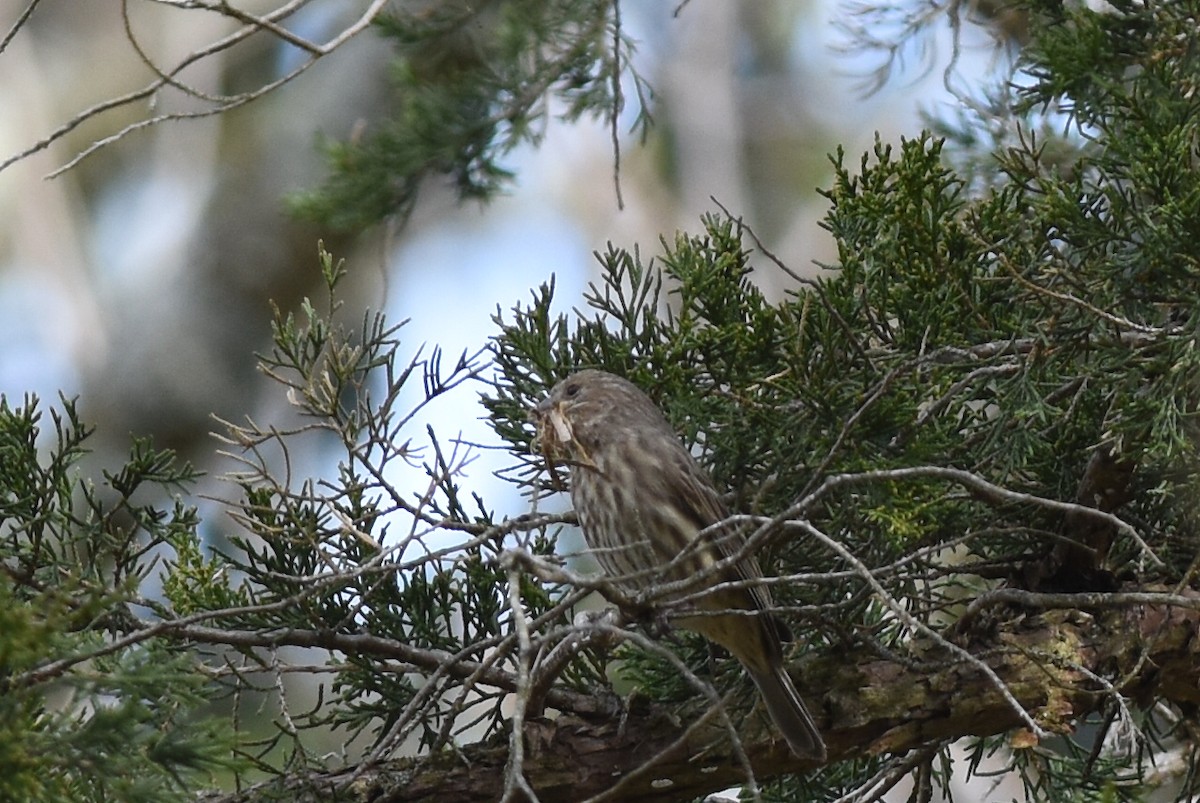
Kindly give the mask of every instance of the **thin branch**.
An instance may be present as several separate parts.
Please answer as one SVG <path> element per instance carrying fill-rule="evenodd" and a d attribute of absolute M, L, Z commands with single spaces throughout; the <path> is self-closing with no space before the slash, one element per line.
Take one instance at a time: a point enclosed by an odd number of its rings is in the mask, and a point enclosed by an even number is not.
<path fill-rule="evenodd" d="M 524 774 L 525 720 L 526 706 L 529 701 L 531 685 L 531 666 L 533 659 L 533 650 L 529 627 L 520 593 L 521 574 L 517 568 L 510 566 L 507 575 L 509 609 L 512 613 L 518 641 L 518 666 L 513 708 L 510 716 L 511 728 L 509 738 L 509 761 L 504 773 L 504 791 L 500 803 L 511 803 L 519 791 L 526 799 L 535 802 L 539 800 Z"/>
<path fill-rule="evenodd" d="M 31 0 L 7 32 L 0 42 L 0 53 L 3 53 L 16 35 L 26 24 L 40 1 L 41 0 Z"/>
<path fill-rule="evenodd" d="M 1127 607 L 1135 605 L 1153 605 L 1200 610 L 1200 597 L 1168 592 L 1136 592 L 1130 591 L 1114 592 L 1046 593 L 1028 591 L 1015 588 L 1001 588 L 985 592 L 970 602 L 960 619 L 967 624 L 984 610 L 1001 605 L 1015 605 L 1043 610 L 1056 609 L 1082 610 Z"/>
<path fill-rule="evenodd" d="M 713 717 L 718 716 L 729 738 L 734 760 L 739 764 L 744 774 L 745 790 L 756 800 L 760 798 L 754 771 L 744 745 L 728 713 L 726 702 L 711 685 L 702 680 L 670 650 L 641 634 L 605 625 L 596 625 L 601 632 L 611 637 L 630 641 L 645 650 L 659 655 L 667 660 L 691 686 L 703 695 L 711 705 L 707 711 L 680 734 L 674 741 L 622 775 L 619 782 L 598 795 L 586 799 L 583 803 L 602 803 L 613 800 L 622 800 L 626 789 L 639 785 L 656 776 L 654 770 L 665 761 L 677 759 L 682 755 L 693 755 L 680 752 L 688 743 L 691 736 Z"/>
<path fill-rule="evenodd" d="M 1104 310 L 1085 300 L 1069 293 L 1060 292 L 1038 284 L 1027 278 L 1013 263 L 1001 245 L 986 242 L 976 232 L 973 236 L 976 243 L 985 249 L 985 253 L 992 253 L 1010 276 L 1020 284 L 1036 294 L 1044 295 L 1067 304 L 1080 307 L 1098 318 L 1112 324 L 1122 330 L 1131 331 L 1139 334 L 1157 337 L 1168 331 L 1166 328 L 1143 325 Z"/>
<path fill-rule="evenodd" d="M 610 123 L 610 135 L 614 159 L 613 172 L 613 179 L 618 209 L 623 211 L 625 207 L 621 186 L 620 175 L 621 155 L 618 125 L 623 103 L 623 97 L 621 83 L 621 34 L 622 30 L 620 0 L 612 0 L 613 12 L 613 59 L 611 80 L 613 96 L 613 102 Z"/>
<path fill-rule="evenodd" d="M 1166 566 L 1131 525 L 1113 514 L 1080 504 L 1056 500 L 1007 489 L 990 482 L 975 474 L 964 470 L 938 466 L 915 467 L 835 475 L 829 477 L 801 502 L 789 508 L 788 515 L 800 515 L 819 497 L 840 486 L 868 482 L 920 479 L 942 479 L 950 481 L 976 492 L 993 503 L 1003 502 L 1034 505 L 1065 514 L 1069 513 L 1103 522 L 1134 541 L 1145 556 L 1158 566 Z"/>
<path fill-rule="evenodd" d="M 127 21 L 126 30 L 140 57 L 156 75 L 156 79 L 140 89 L 96 104 L 78 113 L 45 137 L 0 162 L 0 173 L 17 162 L 45 149 L 85 122 L 106 112 L 151 97 L 165 86 L 173 86 L 190 95 L 216 104 L 210 109 L 164 114 L 129 123 L 113 134 L 96 140 L 65 163 L 48 174 L 46 178 L 54 178 L 71 169 L 97 151 L 139 130 L 170 121 L 197 119 L 221 114 L 254 101 L 290 82 L 311 67 L 316 61 L 332 52 L 366 29 L 383 10 L 388 0 L 374 0 L 355 21 L 323 44 L 314 44 L 287 33 L 278 23 L 312 0 L 292 0 L 266 15 L 254 16 L 232 9 L 225 4 L 167 3 L 180 8 L 203 8 L 243 21 L 247 18 L 251 21 L 235 32 L 187 55 L 168 71 L 158 67 L 139 46 Z M 209 95 L 179 82 L 175 77 L 187 66 L 227 49 L 262 30 L 276 36 L 285 35 L 289 42 L 309 53 L 310 58 L 288 73 L 251 91 L 229 96 Z"/>
<path fill-rule="evenodd" d="M 882 800 L 886 794 L 908 775 L 938 754 L 945 746 L 945 742 L 937 741 L 895 758 L 890 761 L 870 778 L 851 791 L 836 799 L 833 803 L 864 803 Z"/>
<path fill-rule="evenodd" d="M 858 571 L 863 580 L 870 585 L 877 599 L 885 605 L 891 613 L 911 631 L 925 636 L 953 655 L 973 666 L 985 675 L 997 691 L 1019 717 L 1039 739 L 1044 740 L 1051 735 L 1040 726 L 1017 700 L 1009 688 L 990 665 L 964 648 L 948 640 L 928 625 L 915 618 L 904 605 L 886 590 L 871 573 L 848 549 L 816 527 L 807 522 L 795 522 L 796 526 L 806 531 Z"/>

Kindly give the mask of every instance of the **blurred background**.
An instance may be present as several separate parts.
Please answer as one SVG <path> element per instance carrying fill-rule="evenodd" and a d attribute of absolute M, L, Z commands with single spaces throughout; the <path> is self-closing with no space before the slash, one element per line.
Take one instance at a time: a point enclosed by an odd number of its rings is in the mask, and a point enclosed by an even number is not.
<path fill-rule="evenodd" d="M 958 104 L 942 78 L 951 53 L 948 24 L 897 64 L 881 89 L 868 91 L 883 54 L 853 45 L 836 23 L 855 19 L 837 0 L 692 1 L 626 3 L 622 24 L 638 44 L 634 65 L 653 87 L 653 129 L 645 146 L 629 135 L 621 144 L 622 211 L 616 200 L 610 132 L 602 122 L 550 123 L 542 146 L 522 148 L 510 160 L 517 177 L 509 193 L 486 205 L 458 205 L 449 189 L 428 181 L 408 224 L 347 238 L 288 217 L 281 198 L 288 192 L 315 187 L 325 173 L 319 137 L 346 139 L 369 122 L 385 101 L 390 48 L 368 28 L 279 90 L 224 114 L 147 126 L 95 152 L 62 174 L 46 178 L 94 142 L 148 117 L 203 107 L 171 88 L 84 121 L 65 136 L 0 170 L 0 391 L 13 401 L 24 393 L 80 395 L 83 414 L 122 451 L 131 433 L 148 434 L 202 463 L 211 452 L 212 413 L 228 418 L 269 412 L 252 356 L 267 344 L 271 300 L 287 311 L 305 296 L 319 296 L 316 243 L 319 238 L 350 267 L 347 307 L 384 309 L 393 322 L 408 318 L 407 341 L 437 343 L 450 353 L 482 347 L 493 330 L 489 316 L 528 297 L 528 289 L 556 275 L 559 298 L 569 310 L 595 270 L 592 252 L 612 243 L 654 254 L 660 236 L 695 228 L 716 199 L 746 220 L 785 263 L 801 272 L 837 260 L 828 236 L 818 225 L 827 206 L 816 190 L 830 182 L 828 154 L 841 144 L 854 164 L 878 132 L 885 143 L 920 132 L 922 112 Z M 0 161 L 19 154 L 91 107 L 140 89 L 154 77 L 129 38 L 159 64 L 170 64 L 234 31 L 236 24 L 213 13 L 133 0 L 123 20 L 119 3 L 41 2 L 0 54 Z M 276 38 L 261 36 L 188 66 L 179 78 L 203 90 L 229 92 L 261 86 L 295 66 L 304 54 Z M 368 3 L 309 2 L 287 24 L 313 41 L 325 41 L 359 17 Z M 966 86 L 987 72 L 997 54 L 986 31 L 967 31 L 955 79 Z M 25 0 L 0 0 L 6 29 L 27 9 Z M 787 277 L 768 267 L 758 277 L 768 292 L 781 293 Z M 245 6 L 262 14 L 274 5 L 258 1 Z M 633 122 L 637 104 L 631 96 L 624 114 Z"/>
<path fill-rule="evenodd" d="M 202 493 L 222 497 L 215 417 L 266 424 L 289 415 L 285 394 L 258 374 L 254 354 L 268 349 L 272 301 L 286 311 L 324 295 L 317 260 L 318 239 L 350 269 L 341 293 L 351 323 L 368 310 L 383 310 L 391 322 L 410 321 L 400 335 L 412 353 L 438 345 L 451 357 L 485 347 L 495 329 L 490 316 L 528 299 L 530 289 L 555 276 L 560 310 L 570 312 L 597 271 L 593 252 L 613 244 L 654 255 L 660 237 L 698 228 L 700 214 L 717 210 L 712 197 L 750 224 L 771 250 L 797 272 L 837 262 L 833 243 L 819 225 L 828 205 L 817 192 L 832 179 L 828 154 L 841 145 L 854 165 L 878 136 L 887 143 L 920 133 L 924 114 L 952 111 L 1004 61 L 1003 43 L 1020 37 L 981 9 L 985 27 L 962 21 L 956 49 L 950 21 L 931 5 L 914 3 L 909 15 L 877 16 L 834 0 L 640 0 L 622 5 L 623 26 L 638 45 L 633 63 L 654 89 L 651 133 L 644 145 L 632 134 L 621 141 L 620 179 L 624 208 L 618 206 L 610 129 L 600 121 L 550 122 L 540 147 L 521 148 L 509 160 L 517 177 L 509 192 L 486 205 L 457 203 L 451 189 L 428 181 L 408 222 L 350 237 L 289 217 L 283 195 L 316 186 L 325 172 L 319 138 L 347 139 L 371 121 L 386 101 L 390 47 L 366 29 L 279 90 L 226 113 L 144 127 L 98 150 L 56 177 L 47 178 L 94 143 L 144 119 L 205 108 L 203 103 L 170 89 L 83 120 L 68 133 L 0 170 L 0 392 L 14 405 L 33 392 L 50 404 L 60 394 L 79 397 L 83 419 L 96 426 L 95 461 L 111 467 L 127 453 L 132 435 L 151 435 L 210 473 Z M 0 0 L 5 31 L 34 9 L 0 53 L 0 161 L 19 155 L 96 105 L 138 90 L 155 77 L 137 47 L 156 63 L 172 64 L 238 28 L 223 16 L 175 3 Z M 195 61 L 178 76 L 194 87 L 225 93 L 254 89 L 294 69 L 305 54 L 276 37 L 257 36 L 234 48 Z M 429 420 L 443 438 L 495 445 L 470 384 L 436 405 Z M 286 27 L 314 41 L 327 41 L 358 19 L 370 3 L 314 0 L 288 19 Z M 491 474 L 506 463 L 502 451 L 484 449 L 463 479 L 501 512 L 520 513 L 529 504 Z M 931 26 L 920 40 L 897 54 L 885 81 L 878 80 L 890 54 L 847 35 L 856 24 L 883 42 L 913 23 Z M 775 298 L 793 282 L 762 258 L 756 280 Z M 263 14 L 279 4 L 253 0 L 238 7 Z M 625 133 L 637 114 L 635 97 L 627 91 Z M 298 472 L 323 470 L 319 451 Z"/>

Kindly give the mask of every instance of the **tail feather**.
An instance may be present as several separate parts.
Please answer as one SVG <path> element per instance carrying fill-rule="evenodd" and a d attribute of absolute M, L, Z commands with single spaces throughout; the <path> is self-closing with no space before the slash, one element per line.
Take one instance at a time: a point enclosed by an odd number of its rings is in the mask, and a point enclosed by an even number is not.
<path fill-rule="evenodd" d="M 776 663 L 767 672 L 750 671 L 751 676 L 758 688 L 768 712 L 795 755 L 802 758 L 811 758 L 821 762 L 825 761 L 827 756 L 825 744 L 808 710 L 781 664 Z"/>

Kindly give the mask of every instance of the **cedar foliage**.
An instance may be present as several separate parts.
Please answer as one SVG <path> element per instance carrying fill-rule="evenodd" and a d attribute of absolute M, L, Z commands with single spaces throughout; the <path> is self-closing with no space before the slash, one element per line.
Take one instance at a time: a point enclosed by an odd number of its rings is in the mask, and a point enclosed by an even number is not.
<path fill-rule="evenodd" d="M 625 799 L 684 799 L 740 782 L 771 800 L 867 797 L 908 776 L 922 800 L 957 771 L 950 745 L 966 748 L 968 774 L 990 756 L 1018 772 L 1027 800 L 1143 800 L 1155 786 L 1179 800 L 1196 794 L 1194 713 L 1200 666 L 1185 637 L 1196 628 L 1195 432 L 1200 198 L 1197 3 L 1114 3 L 1106 10 L 1035 0 L 1017 4 L 1029 27 L 1016 80 L 979 121 L 935 121 L 937 129 L 855 158 L 836 153 L 826 226 L 838 243 L 838 262 L 773 303 L 755 288 L 753 270 L 782 270 L 745 222 L 712 213 L 692 232 L 663 239 L 654 258 L 614 245 L 597 255 L 603 273 L 574 316 L 552 316 L 553 281 L 496 317 L 496 335 L 479 355 L 416 351 L 379 315 L 353 328 L 337 322 L 338 264 L 322 255 L 330 304 L 276 315 L 274 348 L 261 362 L 301 417 L 292 429 L 228 422 L 225 447 L 242 461 L 234 520 L 203 523 L 185 497 L 195 472 L 141 442 L 126 465 L 91 483 L 77 469 L 88 435 L 71 402 L 0 404 L 0 754 L 4 797 L 28 800 L 180 799 L 209 784 L 253 784 L 230 799 L 498 798 L 536 789 L 544 801 L 608 789 L 614 775 L 592 776 L 586 757 L 536 746 L 570 744 L 567 726 L 615 748 L 628 736 L 610 723 L 635 721 L 642 744 L 666 744 L 715 707 L 727 719 L 688 735 L 720 770 L 684 765 L 672 786 L 629 786 Z M 828 767 L 792 763 L 752 714 L 753 696 L 732 663 L 682 633 L 661 637 L 653 623 L 580 617 L 607 588 L 572 551 L 570 514 L 501 515 L 463 481 L 464 447 L 412 427 L 413 415 L 447 394 L 477 388 L 513 463 L 506 475 L 526 494 L 555 492 L 525 413 L 555 379 L 586 365 L 626 374 L 655 398 L 752 526 L 775 518 L 756 535 L 780 610 L 798 635 L 788 657 L 832 745 Z M 611 6 L 571 6 L 594 27 L 555 23 L 556 3 L 527 35 L 472 49 L 462 72 L 496 79 L 451 81 L 446 96 L 410 97 L 403 114 L 465 120 L 440 157 L 411 140 L 397 161 L 382 140 L 339 153 L 342 164 L 390 177 L 391 194 L 360 190 L 346 174 L 331 179 L 330 210 L 355 195 L 368 205 L 345 213 L 357 223 L 405 211 L 423 174 L 450 173 L 468 196 L 492 192 L 503 178 L 494 161 L 532 122 L 529 105 L 495 106 L 504 84 L 558 86 L 569 65 L 600 87 Z M 854 686 L 880 667 L 917 680 L 961 672 L 962 687 Z M 535 74 L 508 75 L 503 61 L 569 31 L 580 34 L 554 58 L 521 62 Z M 298 478 L 288 458 L 310 442 L 338 467 L 326 477 Z M 1013 694 L 995 716 L 970 718 L 965 688 Z M 499 4 L 491 22 L 508 31 L 527 4 Z M 615 767 L 634 784 L 645 749 Z M 396 480 L 405 465 L 424 474 L 413 487 Z M 307 676 L 319 691 L 308 696 L 289 679 Z M 555 760 L 575 761 L 565 783 Z"/>

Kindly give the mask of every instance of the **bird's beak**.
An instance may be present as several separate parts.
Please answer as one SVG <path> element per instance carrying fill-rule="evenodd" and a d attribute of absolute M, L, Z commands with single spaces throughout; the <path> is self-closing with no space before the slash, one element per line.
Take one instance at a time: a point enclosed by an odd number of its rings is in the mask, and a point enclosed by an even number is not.
<path fill-rule="evenodd" d="M 551 486 L 556 490 L 562 490 L 564 486 L 556 467 L 558 460 L 565 456 L 563 448 L 571 436 L 570 428 L 558 407 L 552 403 L 549 395 L 529 410 L 529 418 L 535 425 L 536 429 L 531 448 L 545 459 L 550 478 Z"/>
<path fill-rule="evenodd" d="M 572 442 L 573 436 L 570 424 L 559 406 L 554 404 L 548 395 L 532 409 L 530 415 L 537 425 L 542 438 L 546 437 L 547 432 L 551 433 L 550 443 L 568 444 Z"/>

